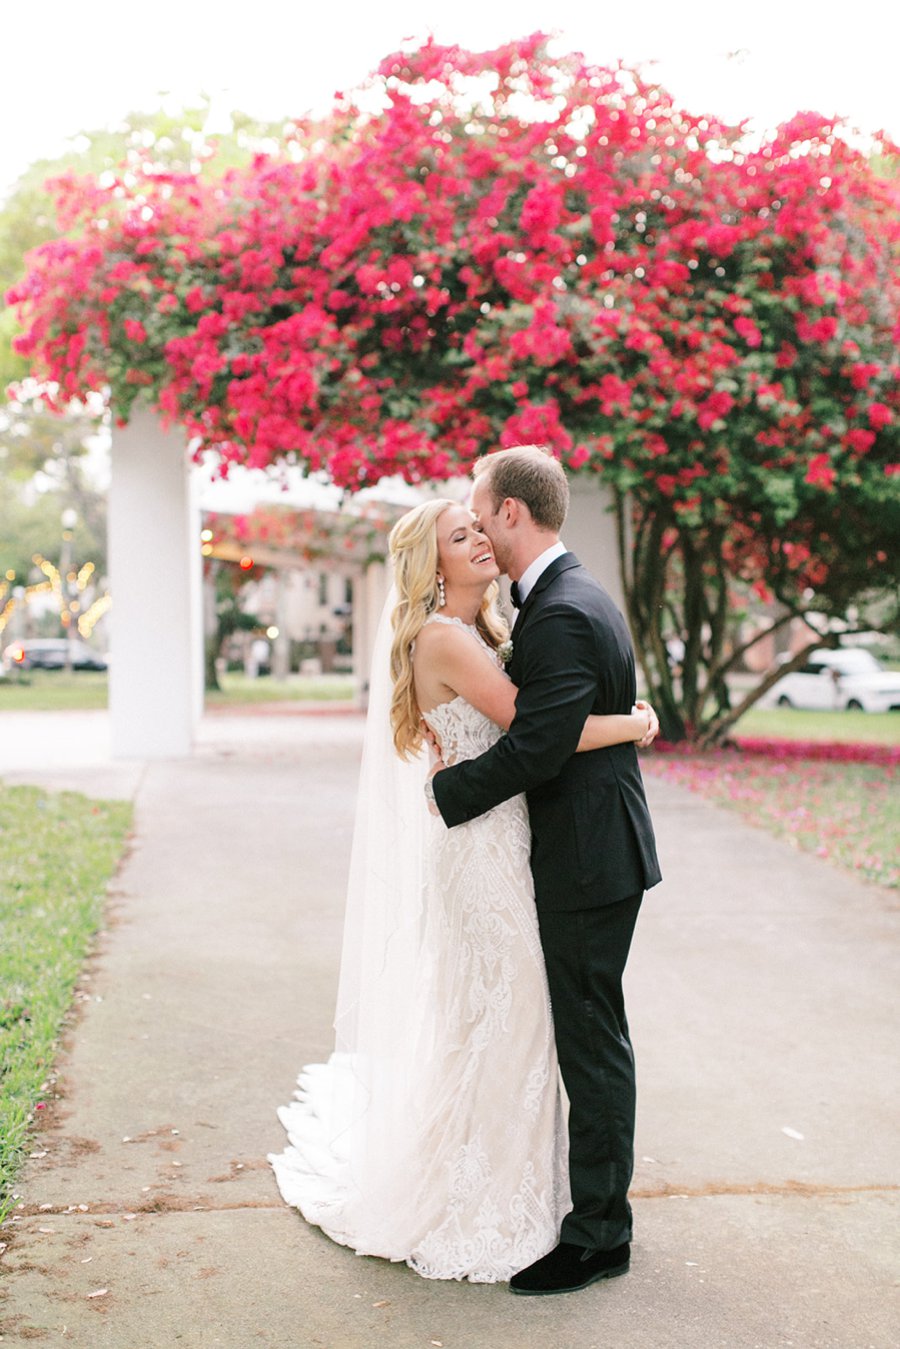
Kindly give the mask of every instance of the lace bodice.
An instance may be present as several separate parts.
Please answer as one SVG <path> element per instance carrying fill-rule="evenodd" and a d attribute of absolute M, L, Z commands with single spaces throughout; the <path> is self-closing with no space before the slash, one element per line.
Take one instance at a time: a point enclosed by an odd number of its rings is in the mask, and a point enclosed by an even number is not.
<path fill-rule="evenodd" d="M 476 757 L 492 746 L 504 732 L 498 726 L 461 696 L 438 705 L 427 712 L 424 717 L 441 743 L 443 760 L 447 765 Z M 501 663 L 497 653 L 483 638 L 475 626 L 466 624 L 459 618 L 433 614 L 425 623 L 441 623 L 457 625 L 472 635 L 499 668 Z"/>

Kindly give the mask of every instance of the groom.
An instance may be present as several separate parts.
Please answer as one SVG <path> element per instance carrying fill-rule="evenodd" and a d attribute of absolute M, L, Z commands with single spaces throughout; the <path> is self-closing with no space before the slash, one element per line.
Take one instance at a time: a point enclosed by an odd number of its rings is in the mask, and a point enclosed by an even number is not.
<path fill-rule="evenodd" d="M 623 1000 L 622 977 L 643 892 L 661 879 L 635 746 L 629 743 L 575 755 L 587 714 L 629 713 L 636 696 L 634 654 L 624 619 L 608 595 L 558 539 L 568 509 L 568 485 L 562 466 L 545 450 L 532 446 L 495 452 L 475 462 L 471 506 L 492 544 L 499 568 L 512 579 L 512 603 L 518 607 L 509 674 L 518 687 L 515 718 L 506 736 L 478 758 L 449 767 L 437 764 L 427 789 L 449 827 L 470 820 L 516 794 L 526 791 L 532 830 L 531 862 L 561 1070 L 570 1103 L 569 1163 L 573 1208 L 563 1221 L 559 1246 L 511 1279 L 512 1292 L 533 1295 L 569 1292 L 628 1271 L 632 1222 L 627 1193 L 632 1175 L 635 1097 L 634 1064 Z"/>

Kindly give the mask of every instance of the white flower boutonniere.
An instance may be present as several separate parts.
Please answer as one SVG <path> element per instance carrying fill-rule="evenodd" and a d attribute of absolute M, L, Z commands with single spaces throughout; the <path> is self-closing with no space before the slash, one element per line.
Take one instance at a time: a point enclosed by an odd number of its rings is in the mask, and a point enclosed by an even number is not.
<path fill-rule="evenodd" d="M 511 639 L 507 639 L 499 645 L 497 651 L 503 665 L 506 666 L 510 663 L 513 653 L 513 643 Z"/>

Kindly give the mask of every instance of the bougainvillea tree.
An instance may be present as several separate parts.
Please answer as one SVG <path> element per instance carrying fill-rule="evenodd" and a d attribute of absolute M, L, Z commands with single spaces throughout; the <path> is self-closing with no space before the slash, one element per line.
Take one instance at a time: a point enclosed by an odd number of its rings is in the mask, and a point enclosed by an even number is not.
<path fill-rule="evenodd" d="M 814 611 L 828 619 L 877 596 L 884 622 L 897 593 L 890 546 L 897 533 L 900 195 L 888 172 L 877 173 L 834 123 L 803 113 L 758 144 L 712 117 L 689 116 L 662 88 L 633 71 L 592 67 L 579 56 L 552 57 L 545 40 L 537 36 L 482 55 L 432 44 L 386 58 L 361 99 L 340 98 L 327 123 L 295 125 L 280 157 L 260 159 L 209 188 L 191 177 L 134 173 L 103 186 L 70 180 L 59 189 L 69 236 L 39 250 L 14 296 L 26 326 L 18 348 L 65 399 L 103 385 L 122 419 L 140 394 L 227 465 L 293 459 L 353 490 L 398 472 L 414 482 L 451 476 L 497 444 L 547 443 L 573 472 L 601 476 L 616 498 L 626 593 L 638 651 L 669 734 L 721 734 L 732 719 L 725 676 L 739 655 L 729 638 L 730 620 L 742 592 L 779 600 L 783 617 Z M 665 649 L 673 635 L 685 643 L 677 685 Z M 898 152 L 881 138 L 882 165 Z"/>

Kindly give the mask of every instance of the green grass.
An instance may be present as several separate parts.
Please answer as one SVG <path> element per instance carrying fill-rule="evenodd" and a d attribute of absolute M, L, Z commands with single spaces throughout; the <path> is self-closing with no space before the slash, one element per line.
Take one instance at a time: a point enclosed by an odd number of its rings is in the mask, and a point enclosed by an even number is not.
<path fill-rule="evenodd" d="M 131 803 L 96 801 L 74 793 L 48 794 L 34 787 L 0 785 L 0 1221 L 11 1206 L 14 1179 L 27 1150 L 32 1121 L 49 1093 L 60 1032 L 73 1000 L 74 988 L 93 937 L 101 921 L 107 885 L 121 857 L 132 816 Z"/>
<path fill-rule="evenodd" d="M 874 743 L 900 745 L 900 713 L 892 712 L 878 714 L 859 711 L 806 711 L 779 708 L 757 709 L 747 711 L 733 729 L 737 736 L 752 736 L 804 740 Z"/>
<path fill-rule="evenodd" d="M 49 711 L 56 710 L 89 710 L 106 708 L 108 699 L 108 677 L 105 672 L 85 671 L 61 671 L 33 670 L 22 676 L 14 674 L 0 680 L 0 712 L 5 709 L 18 711 L 29 710 Z"/>
<path fill-rule="evenodd" d="M 86 710 L 106 708 L 108 700 L 108 675 L 97 672 L 74 672 L 35 670 L 26 675 L 28 682 L 19 682 L 17 675 L 0 680 L 0 714 L 5 709 L 21 711 Z M 287 701 L 331 701 L 352 700 L 357 683 L 352 675 L 339 674 L 318 676 L 292 675 L 282 684 L 268 677 L 252 680 L 237 672 L 224 675 L 222 692 L 210 692 L 205 697 L 209 706 L 216 707 Z"/>
<path fill-rule="evenodd" d="M 212 707 L 290 701 L 339 701 L 352 700 L 356 690 L 356 681 L 353 675 L 337 674 L 317 676 L 293 674 L 281 683 L 269 677 L 250 679 L 240 673 L 228 673 L 221 677 L 222 692 L 206 692 L 206 704 Z"/>
<path fill-rule="evenodd" d="M 868 714 L 861 712 L 808 712 L 789 709 L 751 709 L 734 728 L 737 735 L 799 739 L 900 744 L 900 713 Z M 107 707 L 107 675 L 93 672 L 32 671 L 28 683 L 18 683 L 15 677 L 0 680 L 0 710 L 77 710 Z M 228 673 L 222 678 L 223 690 L 206 694 L 207 706 L 217 708 L 279 702 L 353 700 L 357 683 L 352 675 L 340 674 L 312 676 L 294 674 L 281 684 L 269 677 L 252 680 L 239 673 Z"/>

